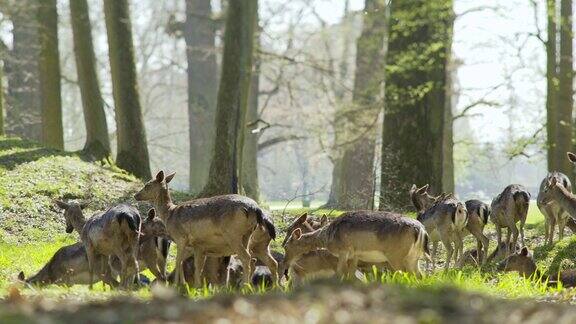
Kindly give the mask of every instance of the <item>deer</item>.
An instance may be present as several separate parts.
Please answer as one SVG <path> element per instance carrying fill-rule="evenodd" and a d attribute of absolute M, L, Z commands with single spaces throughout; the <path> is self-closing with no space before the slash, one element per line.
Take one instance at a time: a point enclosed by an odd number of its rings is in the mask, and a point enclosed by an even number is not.
<path fill-rule="evenodd" d="M 477 239 L 477 251 L 485 250 L 480 255 L 481 258 L 488 252 L 489 240 L 483 233 L 484 228 L 488 221 L 488 217 L 490 213 L 490 206 L 478 200 L 473 199 L 465 202 L 466 208 L 468 212 L 468 219 L 465 230 L 461 235 L 463 239 L 469 232 Z M 433 206 L 436 201 L 440 199 L 444 195 L 436 196 L 432 196 L 429 192 L 429 184 L 419 188 L 414 184 L 413 184 L 409 192 L 411 200 L 418 214 L 423 214 L 428 209 Z M 483 264 L 483 260 L 479 259 L 478 265 Z"/>
<path fill-rule="evenodd" d="M 533 278 L 538 279 L 550 286 L 557 286 L 560 282 L 564 288 L 569 288 L 576 287 L 576 269 L 566 269 L 552 275 L 547 275 L 543 274 L 539 271 L 532 254 L 528 251 L 527 247 L 523 247 L 523 248 L 510 255 L 504 260 L 498 264 L 498 270 L 508 272 L 516 272 L 521 276 L 528 278 Z"/>
<path fill-rule="evenodd" d="M 491 204 L 491 209 L 490 220 L 495 224 L 498 246 L 502 241 L 502 228 L 507 228 L 506 245 L 515 246 L 518 241 L 518 236 L 520 233 L 521 243 L 524 246 L 524 227 L 526 220 L 529 207 L 530 193 L 526 190 L 524 186 L 517 184 L 511 184 L 506 187 L 499 195 L 494 198 Z M 515 224 L 520 223 L 518 228 Z"/>
<path fill-rule="evenodd" d="M 437 242 L 441 241 L 446 249 L 447 257 L 444 267 L 447 270 L 453 257 L 456 264 L 458 263 L 458 254 L 463 255 L 463 231 L 466 226 L 468 219 L 468 213 L 465 204 L 456 199 L 452 194 L 445 194 L 438 198 L 434 205 L 422 213 L 418 215 L 417 220 L 423 224 L 433 244 L 432 253 L 430 259 L 432 266 L 432 271 L 435 267 L 435 257 L 437 249 Z M 454 255 L 454 247 L 457 251 Z"/>
<path fill-rule="evenodd" d="M 250 241 L 255 231 L 260 230 L 266 232 L 273 240 L 276 235 L 273 223 L 265 216 L 263 211 L 254 200 L 237 194 L 223 195 L 206 198 L 200 198 L 176 205 L 172 201 L 168 187 L 169 182 L 173 179 L 175 173 L 165 176 L 164 171 L 159 171 L 154 178 L 147 182 L 141 190 L 134 195 L 136 201 L 147 201 L 154 205 L 166 227 L 168 233 L 176 244 L 177 248 L 175 275 L 175 284 L 182 287 L 185 283 L 183 272 L 183 261 L 194 255 L 194 287 L 202 287 L 202 274 L 207 256 L 220 257 L 236 255 L 245 267 L 243 275 L 243 283 L 249 283 L 252 275 L 251 262 L 252 255 L 249 247 Z M 253 254 L 258 255 L 267 255 L 264 261 L 270 269 L 277 269 L 278 265 L 268 250 Z M 255 248 L 263 248 L 259 243 Z"/>
<path fill-rule="evenodd" d="M 549 245 L 553 244 L 556 224 L 558 225 L 559 233 L 559 240 L 562 240 L 564 235 L 564 229 L 567 223 L 569 216 L 560 205 L 558 202 L 553 199 L 545 203 L 546 196 L 545 191 L 551 179 L 555 178 L 557 183 L 559 183 L 570 192 L 572 191 L 572 186 L 568 177 L 560 172 L 554 171 L 548 173 L 546 177 L 542 181 L 539 188 L 539 192 L 537 198 L 537 205 L 544 217 L 545 221 L 545 240 Z"/>
<path fill-rule="evenodd" d="M 40 285 L 40 286 L 52 284 L 70 286 L 78 284 L 83 285 L 90 283 L 88 261 L 85 247 L 83 243 L 79 242 L 74 244 L 62 247 L 57 251 L 43 268 L 36 274 L 26 279 L 24 273 L 20 272 L 18 276 L 19 280 L 34 285 Z M 156 220 L 154 216 L 154 209 L 149 211 L 148 216 L 142 225 L 142 231 L 145 238 L 147 236 L 152 238 L 157 236 L 164 235 L 165 231 L 164 225 Z M 97 265 L 98 273 L 108 274 L 100 278 L 111 287 L 118 287 L 119 284 L 110 274 L 107 258 L 102 257 L 97 259 Z"/>
<path fill-rule="evenodd" d="M 338 258 L 336 272 L 338 276 L 345 277 L 353 275 L 356 270 L 359 261 L 374 263 L 388 262 L 393 270 L 410 272 L 418 276 L 422 275 L 418 263 L 420 258 L 429 254 L 427 248 L 428 236 L 422 224 L 403 215 L 386 212 L 370 211 L 355 211 L 344 213 L 325 226 L 312 232 L 304 234 L 300 228 L 294 230 L 284 245 L 285 253 L 285 267 L 292 267 L 300 257 L 309 252 L 320 249 L 325 249 Z"/>
<path fill-rule="evenodd" d="M 150 223 L 145 222 L 147 228 L 154 225 L 156 236 L 152 230 L 139 241 L 138 259 L 142 264 L 141 270 L 149 269 L 156 278 L 162 281 L 166 281 L 166 262 L 170 245 L 170 241 L 166 238 L 166 232 L 165 228 L 161 222 L 156 216 L 156 211 L 151 208 L 148 212 L 148 219 Z M 64 211 L 64 215 L 66 227 L 66 232 L 70 234 L 75 230 L 80 236 L 86 221 L 83 211 L 89 204 L 88 202 L 81 202 L 57 200 L 55 202 L 56 206 Z M 114 255 L 110 261 L 113 273 L 117 274 L 121 272 L 121 264 L 119 259 Z M 154 216 L 150 217 L 153 212 Z"/>
<path fill-rule="evenodd" d="M 94 265 L 97 259 L 102 256 L 109 257 L 115 256 L 120 259 L 121 267 L 120 277 L 122 288 L 128 288 L 134 277 L 138 278 L 139 270 L 137 258 L 139 239 L 141 231 L 141 221 L 139 212 L 136 208 L 126 205 L 121 204 L 110 208 L 106 211 L 102 213 L 97 213 L 87 220 L 82 230 L 81 239 L 85 246 L 88 260 L 90 283 L 90 289 L 92 289 L 93 279 L 96 269 Z"/>
<path fill-rule="evenodd" d="M 476 266 L 481 266 L 486 263 L 499 262 L 503 260 L 510 254 L 520 250 L 520 246 L 517 244 L 513 250 L 511 246 L 507 247 L 505 242 L 501 242 L 499 246 L 495 248 L 493 252 L 486 258 L 484 254 L 484 250 L 472 249 L 465 252 L 463 256 L 458 262 L 458 267 L 461 268 L 467 265 Z M 484 260 L 484 262 L 481 261 Z"/>

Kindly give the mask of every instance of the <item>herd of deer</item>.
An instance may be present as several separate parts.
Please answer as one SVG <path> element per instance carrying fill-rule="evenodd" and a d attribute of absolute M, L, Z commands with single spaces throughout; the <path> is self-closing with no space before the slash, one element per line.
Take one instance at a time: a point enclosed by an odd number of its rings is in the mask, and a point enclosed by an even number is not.
<path fill-rule="evenodd" d="M 31 284 L 90 284 L 100 281 L 113 287 L 127 287 L 146 281 L 139 273 L 148 268 L 159 282 L 169 282 L 181 287 L 186 283 L 198 287 L 206 283 L 236 285 L 243 283 L 281 284 L 285 276 L 297 283 L 306 278 L 329 275 L 355 276 L 357 271 L 370 270 L 376 267 L 383 270 L 409 272 L 421 277 L 419 260 L 426 259 L 430 270 L 434 269 L 438 242 L 442 242 L 447 254 L 444 267 L 449 269 L 452 259 L 457 268 L 469 263 L 479 266 L 499 260 L 498 269 L 543 277 L 538 272 L 532 256 L 524 245 L 524 228 L 529 206 L 530 194 L 522 185 L 508 185 L 489 205 L 479 200 L 459 201 L 453 194 L 430 195 L 427 185 L 419 188 L 414 184 L 408 193 L 418 214 L 417 219 L 389 212 L 377 211 L 358 211 L 346 212 L 331 221 L 325 216 L 317 220 L 305 214 L 293 221 L 282 244 L 285 254 L 270 251 L 270 242 L 276 238 L 276 230 L 272 221 L 254 200 L 240 195 L 226 195 L 193 200 L 177 205 L 172 202 L 168 186 L 175 174 L 166 175 L 161 171 L 134 196 L 136 200 L 150 203 L 154 206 L 142 222 L 137 208 L 127 205 L 118 205 L 85 219 L 82 210 L 86 207 L 84 203 L 57 201 L 57 206 L 64 211 L 67 233 L 78 232 L 81 242 L 61 248 L 37 274 L 27 279 L 21 271 L 19 279 Z M 576 195 L 572 194 L 569 178 L 558 172 L 550 172 L 541 184 L 537 204 L 545 218 L 545 241 L 551 245 L 557 223 L 561 240 L 567 221 L 573 224 L 576 217 Z M 483 230 L 490 219 L 496 228 L 497 249 L 488 256 L 489 240 Z M 568 270 L 551 279 L 545 278 L 550 282 L 562 281 L 565 286 L 576 284 L 576 270 Z M 175 270 L 168 276 L 166 272 L 166 263 L 171 242 L 177 247 Z M 477 249 L 463 253 L 463 238 L 471 233 L 477 241 Z M 576 155 L 568 152 L 568 158 L 576 164 Z M 502 241 L 502 228 L 508 229 L 506 239 Z M 432 244 L 432 253 L 427 249 L 430 240 Z"/>

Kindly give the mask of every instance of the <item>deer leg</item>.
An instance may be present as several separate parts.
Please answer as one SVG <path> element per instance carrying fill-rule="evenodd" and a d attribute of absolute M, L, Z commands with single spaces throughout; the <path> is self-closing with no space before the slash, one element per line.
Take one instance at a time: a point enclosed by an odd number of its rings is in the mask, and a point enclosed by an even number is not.
<path fill-rule="evenodd" d="M 540 210 L 544 217 L 545 233 L 544 239 L 547 244 L 552 244 L 551 232 L 553 232 L 552 220 L 553 216 L 549 207 L 545 206 L 540 209 Z"/>
<path fill-rule="evenodd" d="M 348 254 L 349 253 L 345 252 L 338 255 L 337 271 L 337 275 L 342 278 L 343 277 L 345 276 L 345 273 L 348 267 Z"/>
<path fill-rule="evenodd" d="M 446 236 L 443 235 L 443 237 L 442 241 L 447 253 L 446 261 L 444 266 L 445 270 L 448 270 L 449 268 L 450 262 L 452 258 L 453 254 L 453 249 L 452 242 L 449 241 Z"/>
<path fill-rule="evenodd" d="M 436 258 L 438 246 L 438 241 L 434 241 L 432 244 L 432 252 L 431 250 L 432 255 L 430 256 L 431 258 L 431 269 L 432 273 L 435 269 L 436 263 Z"/>
<path fill-rule="evenodd" d="M 518 242 L 519 231 L 515 224 L 512 224 L 510 228 L 509 229 L 509 234 L 511 231 L 512 236 L 511 247 L 514 251 Z"/>
<path fill-rule="evenodd" d="M 502 240 L 502 228 L 498 225 L 495 226 L 495 227 L 497 239 L 497 247 L 499 247 Z"/>
<path fill-rule="evenodd" d="M 354 257 L 350 259 L 348 263 L 347 276 L 350 278 L 355 278 L 355 273 L 357 268 L 358 262 L 358 258 L 356 257 Z"/>
<path fill-rule="evenodd" d="M 184 286 L 185 282 L 183 278 L 184 278 L 184 268 L 183 262 L 185 254 L 185 250 L 184 243 L 180 243 L 178 244 L 177 245 L 177 251 L 175 264 L 174 275 L 174 284 L 177 288 L 178 287 Z"/>
<path fill-rule="evenodd" d="M 92 247 L 91 244 L 86 244 L 86 252 L 88 261 L 89 275 L 89 289 L 91 290 L 93 289 L 94 277 L 94 269 L 96 261 L 96 257 L 95 252 Z"/>
<path fill-rule="evenodd" d="M 196 249 L 194 251 L 194 265 L 195 269 L 194 274 L 194 284 L 195 288 L 201 288 L 203 285 L 202 280 L 202 276 L 204 271 L 204 267 L 206 262 L 206 256 L 204 252 L 200 250 Z M 184 280 L 184 278 L 181 279 Z"/>
<path fill-rule="evenodd" d="M 559 236 L 559 240 L 562 240 L 564 236 L 564 230 L 567 220 L 567 219 L 564 214 L 563 211 L 560 210 L 558 214 L 558 220 Z"/>
<path fill-rule="evenodd" d="M 278 271 L 279 267 L 278 263 L 272 256 L 269 251 L 268 247 L 266 247 L 266 251 L 261 251 L 255 252 L 255 257 L 261 261 L 269 268 L 272 275 L 273 281 L 275 284 L 280 285 L 280 279 Z"/>
<path fill-rule="evenodd" d="M 525 246 L 525 235 L 524 230 L 526 219 L 527 218 L 522 218 L 520 221 L 519 230 L 522 246 Z"/>

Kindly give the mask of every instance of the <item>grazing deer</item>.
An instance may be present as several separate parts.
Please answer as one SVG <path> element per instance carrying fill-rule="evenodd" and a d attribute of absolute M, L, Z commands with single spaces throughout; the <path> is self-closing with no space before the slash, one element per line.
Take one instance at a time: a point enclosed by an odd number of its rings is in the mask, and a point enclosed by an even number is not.
<path fill-rule="evenodd" d="M 518 272 L 520 276 L 537 278 L 549 286 L 557 286 L 560 282 L 564 288 L 569 288 L 576 287 L 576 269 L 569 269 L 563 270 L 556 274 L 553 274 L 549 276 L 541 274 L 537 267 L 533 257 L 526 247 L 524 247 L 508 257 L 498 265 L 498 271 L 514 272 Z"/>
<path fill-rule="evenodd" d="M 427 184 L 420 188 L 417 187 L 416 184 L 413 184 L 409 192 L 410 198 L 415 208 L 417 213 L 422 213 L 432 206 L 438 197 L 431 196 L 428 190 L 430 186 Z"/>
<path fill-rule="evenodd" d="M 537 205 L 539 209 L 544 216 L 545 222 L 545 241 L 549 244 L 553 244 L 555 227 L 558 223 L 559 235 L 559 239 L 562 240 L 564 233 L 564 229 L 567 223 L 569 216 L 556 200 L 552 199 L 545 203 L 546 197 L 546 191 L 551 179 L 555 178 L 557 183 L 559 183 L 570 192 L 572 191 L 572 186 L 568 177 L 562 173 L 554 171 L 547 174 L 547 176 L 542 180 L 537 198 Z"/>
<path fill-rule="evenodd" d="M 510 245 L 507 247 L 505 242 L 501 242 L 499 246 L 486 258 L 485 258 L 483 250 L 472 249 L 465 252 L 463 257 L 459 260 L 458 267 L 462 267 L 465 265 L 480 266 L 482 265 L 481 260 L 485 260 L 482 262 L 485 263 L 499 262 L 505 259 L 510 253 L 514 253 L 520 250 L 520 246 L 517 244 L 513 250 Z"/>
<path fill-rule="evenodd" d="M 160 170 L 155 178 L 146 183 L 144 187 L 134 196 L 137 201 L 148 201 L 154 204 L 170 235 L 176 244 L 177 248 L 175 283 L 182 286 L 185 282 L 183 271 L 183 261 L 194 255 L 194 282 L 196 287 L 200 287 L 202 283 L 202 274 L 206 257 L 211 256 L 219 257 L 237 255 L 246 268 L 243 275 L 244 283 L 249 283 L 252 275 L 250 263 L 252 256 L 249 246 L 252 234 L 261 227 L 273 240 L 275 236 L 275 228 L 254 200 L 240 195 L 226 195 L 192 200 L 179 205 L 173 204 L 168 188 L 168 183 L 174 178 L 174 173 L 165 177 L 164 172 Z M 256 255 L 267 255 L 264 261 L 272 269 L 277 268 L 269 251 L 259 251 Z M 254 248 L 263 248 L 260 244 Z"/>
<path fill-rule="evenodd" d="M 351 275 L 355 272 L 359 261 L 374 263 L 388 262 L 393 270 L 401 270 L 421 275 L 418 263 L 419 259 L 428 254 L 427 244 L 428 236 L 423 226 L 418 222 L 402 215 L 385 212 L 367 211 L 346 212 L 335 219 L 328 225 L 310 233 L 302 234 L 302 230 L 298 228 L 291 233 L 284 246 L 285 250 L 285 266 L 290 267 L 303 255 L 311 251 L 324 248 L 338 258 L 337 271 L 338 276 Z"/>
<path fill-rule="evenodd" d="M 468 215 L 468 219 L 466 226 L 467 231 L 475 237 L 477 241 L 477 251 L 481 251 L 477 256 L 478 265 L 485 264 L 485 260 L 484 256 L 487 255 L 489 246 L 489 240 L 483 233 L 484 228 L 488 221 L 490 213 L 490 206 L 483 202 L 478 200 L 469 200 L 465 202 Z"/>
<path fill-rule="evenodd" d="M 142 232 L 149 231 L 148 235 L 142 237 L 139 245 L 138 258 L 142 263 L 143 267 L 139 270 L 149 269 L 159 280 L 166 281 L 166 262 L 170 245 L 170 241 L 165 238 L 166 234 L 165 226 L 156 216 L 154 211 L 150 210 Z M 88 202 L 82 202 L 55 200 L 56 205 L 64 211 L 64 215 L 66 226 L 66 232 L 71 233 L 75 230 L 80 236 L 86 221 L 83 211 L 88 205 Z M 121 263 L 117 256 L 112 256 L 110 262 L 113 272 L 117 274 L 121 272 Z M 153 217 L 149 216 L 154 213 Z"/>
<path fill-rule="evenodd" d="M 298 285 L 303 281 L 309 279 L 323 277 L 333 277 L 337 272 L 338 258 L 327 250 L 325 249 L 316 249 L 301 255 L 292 265 L 289 270 L 289 277 L 292 278 L 294 284 Z"/>
<path fill-rule="evenodd" d="M 82 230 L 81 238 L 86 248 L 90 275 L 90 288 L 92 288 L 93 277 L 96 270 L 95 263 L 99 256 L 115 256 L 120 259 L 121 267 L 121 271 L 120 275 L 122 287 L 127 288 L 134 276 L 138 276 L 139 271 L 137 258 L 139 238 L 141 230 L 141 221 L 139 212 L 136 208 L 126 205 L 118 205 L 108 209 L 103 213 L 97 213 L 87 220 Z"/>
<path fill-rule="evenodd" d="M 518 235 L 520 234 L 522 246 L 524 243 L 524 227 L 526 220 L 529 206 L 530 194 L 523 185 L 512 184 L 503 189 L 505 190 L 493 199 L 491 206 L 492 211 L 490 215 L 490 219 L 495 224 L 498 246 L 502 241 L 502 228 L 507 228 L 506 244 L 512 244 L 514 247 L 518 241 Z M 519 229 L 515 224 L 520 223 Z"/>
<path fill-rule="evenodd" d="M 463 252 L 463 231 L 466 226 L 468 220 L 467 211 L 465 204 L 456 199 L 452 194 L 440 196 L 432 207 L 428 208 L 425 212 L 418 215 L 417 220 L 421 222 L 430 236 L 430 239 L 433 243 L 432 255 L 431 256 L 432 269 L 435 269 L 435 257 L 437 249 L 437 242 L 441 241 L 447 252 L 447 258 L 444 267 L 448 270 L 452 257 L 457 263 L 458 255 L 462 256 Z M 457 253 L 454 256 L 454 247 Z"/>

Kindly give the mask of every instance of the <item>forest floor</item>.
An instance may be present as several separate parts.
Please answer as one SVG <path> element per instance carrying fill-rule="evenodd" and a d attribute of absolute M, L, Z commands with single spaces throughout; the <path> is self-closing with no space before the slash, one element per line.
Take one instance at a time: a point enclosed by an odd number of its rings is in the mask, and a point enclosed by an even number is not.
<path fill-rule="evenodd" d="M 54 198 L 86 199 L 91 202 L 87 215 L 119 201 L 133 202 L 132 195 L 142 183 L 109 164 L 87 163 L 82 155 L 45 149 L 32 143 L 12 138 L 0 138 L 0 323 L 23 322 L 55 322 L 86 321 L 91 322 L 182 321 L 193 320 L 202 321 L 222 319 L 256 322 L 360 322 L 367 321 L 390 322 L 493 322 L 505 319 L 514 322 L 576 319 L 576 290 L 548 287 L 536 280 L 521 278 L 515 273 L 497 273 L 491 264 L 481 270 L 469 267 L 459 270 L 437 271 L 420 279 L 404 274 L 370 274 L 363 280 L 355 282 L 324 281 L 314 282 L 296 289 L 282 288 L 266 291 L 260 288 L 245 288 L 240 291 L 207 288 L 192 290 L 187 298 L 180 297 L 167 287 L 143 288 L 134 292 L 106 291 L 98 284 L 92 292 L 86 286 L 37 288 L 24 286 L 15 279 L 21 270 L 28 275 L 37 272 L 61 246 L 76 242 L 78 236 L 65 234 L 63 216 L 53 205 Z M 576 267 L 576 236 L 567 233 L 566 238 L 552 246 L 543 245 L 543 219 L 534 204 L 530 209 L 526 230 L 526 244 L 535 255 L 540 271 L 552 273 L 565 268 Z M 288 207 L 284 213 L 283 202 L 272 205 L 274 219 L 281 235 L 273 244 L 274 249 L 281 251 L 280 245 L 288 223 L 306 209 Z M 494 249 L 494 229 L 489 225 L 487 231 Z M 185 194 L 175 192 L 175 201 L 187 199 Z M 339 212 L 316 210 L 316 214 L 328 213 L 333 217 Z M 467 249 L 476 245 L 469 236 L 466 240 Z"/>

